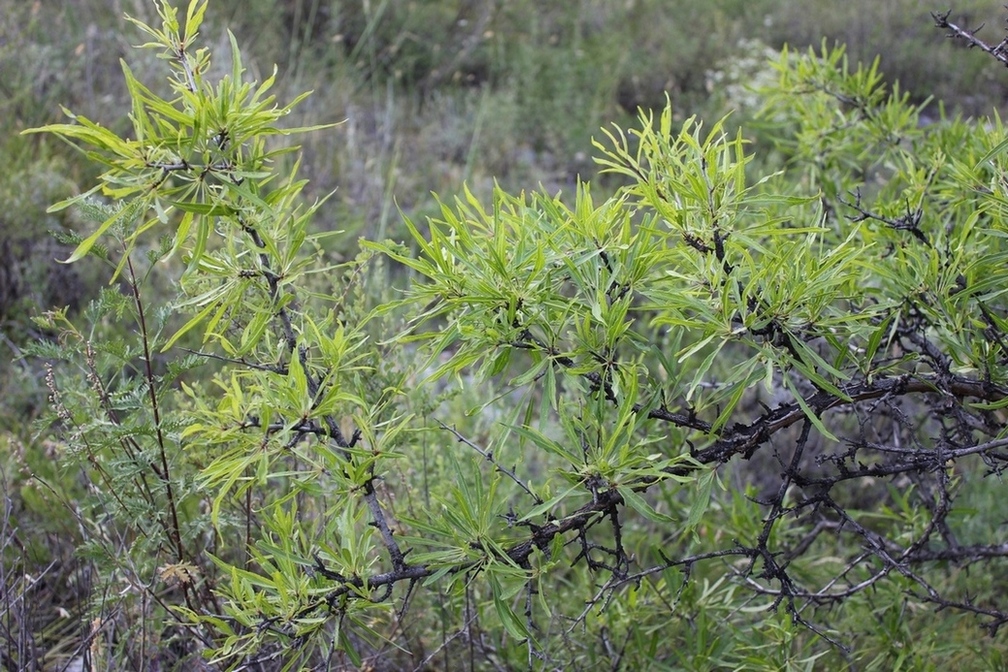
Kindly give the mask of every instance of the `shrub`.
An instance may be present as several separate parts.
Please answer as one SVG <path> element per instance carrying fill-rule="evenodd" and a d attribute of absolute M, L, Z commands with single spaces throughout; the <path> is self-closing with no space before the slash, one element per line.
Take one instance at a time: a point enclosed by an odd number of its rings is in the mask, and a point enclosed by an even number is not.
<path fill-rule="evenodd" d="M 1002 126 L 947 119 L 923 128 L 905 93 L 884 87 L 876 67 L 850 67 L 841 49 L 782 56 L 761 114 L 785 168 L 761 174 L 742 134 L 693 118 L 675 125 L 671 111 L 641 113 L 636 130 L 610 129 L 596 145 L 599 166 L 624 182 L 615 195 L 597 203 L 587 182 L 572 197 L 496 192 L 486 204 L 467 192 L 422 226 L 406 220 L 410 241 L 364 241 L 358 259 L 334 268 L 308 222 L 326 203 L 305 203 L 295 163 L 278 124 L 298 100 L 281 107 L 268 94 L 273 81 L 248 83 L 234 39 L 229 74 L 211 82 L 210 54 L 195 43 L 207 2 L 192 0 L 183 19 L 163 1 L 160 28 L 137 23 L 168 62 L 170 97 L 164 98 L 125 70 L 133 129 L 125 138 L 82 117 L 39 129 L 81 143 L 106 168 L 96 189 L 72 201 L 98 223 L 71 256 L 108 258 L 116 284 L 93 305 L 84 329 L 55 312 L 45 322 L 61 339 L 35 352 L 74 363 L 84 376 L 56 367 L 49 383 L 62 451 L 80 466 L 92 498 L 81 514 L 88 555 L 103 572 L 92 593 L 91 652 L 136 665 L 157 650 L 166 664 L 191 665 L 197 656 L 220 667 L 416 667 L 577 668 L 595 666 L 779 669 L 787 665 L 917 666 L 972 655 L 995 665 L 1002 654 L 1004 548 L 994 534 L 1006 442 L 1005 157 Z M 143 287 L 159 268 L 178 269 L 179 299 L 170 306 L 148 305 Z M 126 318 L 136 324 L 136 343 L 103 339 L 101 324 Z M 922 612 L 941 608 L 948 640 Z M 980 643 L 963 630 L 976 621 L 992 636 Z"/>

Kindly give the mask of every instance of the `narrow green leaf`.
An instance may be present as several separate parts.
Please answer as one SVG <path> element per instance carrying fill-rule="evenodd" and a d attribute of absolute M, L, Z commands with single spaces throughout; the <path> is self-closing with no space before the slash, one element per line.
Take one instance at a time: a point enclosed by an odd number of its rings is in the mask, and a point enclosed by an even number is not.
<path fill-rule="evenodd" d="M 669 523 L 674 522 L 672 518 L 655 510 L 643 497 L 634 491 L 632 487 L 628 486 L 618 486 L 617 490 L 625 503 L 649 520 L 660 523 Z"/>
<path fill-rule="evenodd" d="M 119 209 L 111 216 L 99 225 L 95 231 L 79 244 L 70 257 L 61 263 L 71 263 L 84 257 L 91 249 L 102 235 L 103 235 L 114 225 L 121 221 L 129 219 L 136 216 L 138 212 L 145 208 L 147 201 L 138 200 L 124 206 Z"/>
<path fill-rule="evenodd" d="M 179 339 L 205 319 L 218 305 L 212 302 L 206 305 L 202 310 L 193 317 L 170 337 L 161 350 L 162 353 L 167 352 Z"/>
<path fill-rule="evenodd" d="M 786 388 L 793 396 L 803 412 L 820 434 L 831 441 L 838 442 L 838 440 L 824 425 L 821 420 L 813 411 L 792 381 L 788 375 L 781 376 Z"/>
<path fill-rule="evenodd" d="M 698 491 L 691 504 L 685 531 L 692 532 L 696 541 L 697 539 L 696 530 L 703 516 L 706 512 L 709 506 L 712 490 L 716 477 L 716 473 L 714 469 L 709 469 L 696 480 L 698 487 Z"/>

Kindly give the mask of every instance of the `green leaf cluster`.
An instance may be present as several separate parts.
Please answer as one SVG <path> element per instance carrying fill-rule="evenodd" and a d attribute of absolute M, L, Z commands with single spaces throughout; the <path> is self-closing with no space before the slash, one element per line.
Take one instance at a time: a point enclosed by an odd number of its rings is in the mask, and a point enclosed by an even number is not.
<path fill-rule="evenodd" d="M 40 129 L 79 144 L 106 169 L 95 189 L 71 201 L 97 220 L 70 258 L 104 257 L 129 293 L 107 292 L 87 317 L 94 323 L 127 317 L 137 326 L 137 343 L 102 341 L 55 313 L 45 325 L 73 347 L 62 356 L 85 364 L 85 381 L 72 404 L 53 379 L 53 403 L 67 453 L 78 457 L 118 526 L 128 521 L 149 544 L 128 544 L 129 558 L 146 549 L 163 565 L 131 570 L 200 643 L 190 651 L 230 669 L 275 659 L 290 670 L 338 657 L 355 666 L 391 647 L 426 649 L 431 632 L 442 631 L 440 645 L 493 633 L 493 663 L 543 668 L 597 664 L 618 631 L 629 661 L 692 668 L 814 666 L 842 650 L 840 628 L 817 625 L 823 601 L 867 607 L 855 599 L 877 582 L 948 608 L 909 565 L 929 563 L 928 543 L 955 536 L 943 526 L 964 479 L 953 469 L 976 454 L 999 471 L 1008 380 L 1005 286 L 1003 128 L 950 119 L 924 129 L 906 94 L 885 88 L 876 66 L 850 68 L 841 48 L 780 56 L 778 84 L 763 94 L 762 132 L 785 160 L 771 167 L 728 122 L 675 121 L 672 110 L 641 111 L 636 129 L 603 129 L 596 162 L 622 186 L 602 201 L 581 181 L 573 195 L 495 191 L 486 203 L 467 190 L 424 224 L 406 219 L 409 241 L 364 241 L 358 259 L 334 268 L 310 223 L 325 201 L 305 203 L 298 163 L 277 137 L 323 127 L 280 130 L 281 120 L 301 98 L 280 106 L 269 93 L 274 79 L 249 83 L 233 35 L 230 72 L 212 82 L 210 53 L 194 46 L 207 1 L 191 0 L 183 23 L 168 2 L 159 2 L 160 28 L 137 23 L 169 65 L 167 97 L 139 82 L 125 65 L 133 138 L 124 138 L 82 117 Z M 178 298 L 150 328 L 141 287 L 158 265 L 178 270 Z M 859 503 L 857 486 L 900 475 L 874 508 Z M 731 465 L 773 452 L 769 480 Z M 892 446 L 871 418 L 879 407 L 892 419 Z M 888 662 L 901 632 L 890 623 L 892 641 L 869 653 Z M 40 346 L 39 353 L 57 359 L 59 347 Z M 407 285 L 392 300 L 388 280 Z M 847 534 L 845 548 L 822 531 Z"/>

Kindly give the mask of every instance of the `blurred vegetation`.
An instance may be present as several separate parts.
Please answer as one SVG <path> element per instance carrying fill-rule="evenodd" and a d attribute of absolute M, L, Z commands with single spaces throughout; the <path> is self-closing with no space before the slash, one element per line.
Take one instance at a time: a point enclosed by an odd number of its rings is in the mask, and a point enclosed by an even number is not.
<path fill-rule="evenodd" d="M 632 125 L 638 107 L 660 109 L 669 95 L 678 120 L 697 113 L 711 120 L 735 110 L 731 124 L 746 120 L 748 88 L 768 72 L 767 50 L 837 42 L 846 44 L 851 61 L 881 59 L 881 70 L 920 103 L 934 97 L 923 116 L 937 119 L 939 100 L 948 111 L 977 117 L 1006 110 L 1008 78 L 982 54 L 965 50 L 935 29 L 928 12 L 947 9 L 916 0 L 830 2 L 798 0 L 582 0 L 548 3 L 531 0 L 246 0 L 213 0 L 203 37 L 223 48 L 228 28 L 235 33 L 250 68 L 262 78 L 278 67 L 278 99 L 284 101 L 309 88 L 315 93 L 296 110 L 290 125 L 343 121 L 335 131 L 318 132 L 304 141 L 301 173 L 311 179 L 307 196 L 337 193 L 315 220 L 318 230 L 340 229 L 377 239 L 404 237 L 400 211 L 418 223 L 438 209 L 429 192 L 457 193 L 466 182 L 477 196 L 490 194 L 495 182 L 512 192 L 542 184 L 550 191 L 571 191 L 579 175 L 594 174 L 591 140 L 605 124 Z M 61 234 L 82 227 L 72 211 L 47 214 L 46 207 L 94 183 L 98 169 L 86 156 L 48 136 L 21 136 L 20 130 L 61 120 L 61 105 L 116 129 L 125 128 L 128 100 L 118 60 L 127 56 L 141 81 L 158 66 L 152 55 L 129 50 L 139 39 L 123 15 L 154 21 L 152 4 L 143 0 L 0 0 L 0 214 L 0 473 L 3 489 L 4 576 L 25 576 L 17 585 L 31 620 L 16 623 L 9 608 L 1 619 L 8 639 L 40 644 L 46 665 L 56 668 L 91 627 L 80 617 L 82 596 L 92 588 L 72 552 L 86 534 L 73 507 L 84 487 L 71 471 L 60 469 L 55 450 L 31 424 L 46 404 L 45 372 L 19 356 L 26 342 L 50 337 L 28 318 L 52 306 L 81 310 L 97 297 L 103 282 L 94 264 L 57 265 L 71 250 Z M 1001 1 L 963 0 L 955 4 L 953 17 L 970 26 L 985 24 L 988 41 L 999 41 L 1004 12 Z M 875 612 L 849 616 L 888 626 L 894 646 L 949 647 L 948 642 L 912 642 L 913 624 L 890 609 L 896 594 Z M 954 624 L 956 647 L 971 641 L 972 631 Z M 686 613 L 708 596 L 685 592 Z M 977 501 L 976 507 L 995 506 L 997 494 L 993 491 Z M 353 256 L 355 249 L 332 249 L 334 258 Z M 799 637 L 782 624 L 781 640 Z"/>
<path fill-rule="evenodd" d="M 639 107 L 659 109 L 669 94 L 679 119 L 701 112 L 707 119 L 740 105 L 721 90 L 716 72 L 731 70 L 754 53 L 753 41 L 771 48 L 817 46 L 823 41 L 844 43 L 853 62 L 881 57 L 881 70 L 922 101 L 929 96 L 969 115 L 987 114 L 1005 105 L 1006 81 L 979 53 L 965 51 L 935 30 L 928 12 L 939 8 L 919 0 L 820 2 L 792 0 L 721 0 L 699 3 L 688 0 L 579 0 L 567 3 L 492 0 L 327 2 L 323 0 L 221 0 L 215 3 L 205 34 L 224 46 L 228 27 L 246 48 L 251 66 L 265 76 L 277 64 L 282 98 L 310 88 L 316 92 L 297 113 L 304 118 L 346 122 L 337 133 L 322 133 L 305 147 L 304 165 L 319 195 L 339 187 L 340 212 L 319 226 L 360 230 L 371 235 L 399 227 L 396 206 L 411 215 L 430 206 L 429 191 L 452 192 L 466 180 L 477 193 L 488 193 L 494 179 L 507 189 L 537 186 L 569 189 L 579 173 L 591 173 L 590 140 L 604 124 L 631 124 Z M 125 96 L 118 65 L 132 40 L 123 13 L 150 21 L 153 5 L 144 1 L 23 3 L 3 0 L 3 37 L 0 55 L 5 101 L 2 105 L 6 157 L 24 153 L 38 163 L 40 139 L 12 139 L 12 131 L 56 119 L 62 104 L 112 126 L 123 123 Z M 1002 21 L 999 1 L 966 0 L 956 4 L 954 17 L 969 25 L 987 24 L 993 40 Z M 92 169 L 78 156 L 63 157 L 72 164 L 60 172 L 82 185 Z M 134 67 L 143 79 L 143 63 Z"/>

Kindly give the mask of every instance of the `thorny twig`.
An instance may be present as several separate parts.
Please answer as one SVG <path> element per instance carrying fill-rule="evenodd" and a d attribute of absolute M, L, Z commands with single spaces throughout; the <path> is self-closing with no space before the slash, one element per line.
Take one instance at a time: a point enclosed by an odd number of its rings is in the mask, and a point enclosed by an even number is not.
<path fill-rule="evenodd" d="M 983 25 L 971 30 L 963 28 L 948 20 L 952 10 L 943 13 L 935 12 L 930 13 L 937 27 L 948 30 L 947 37 L 964 41 L 972 48 L 977 48 L 987 53 L 1004 65 L 1008 67 L 1008 36 L 995 45 L 989 44 L 977 37 L 977 33 L 982 29 Z"/>

